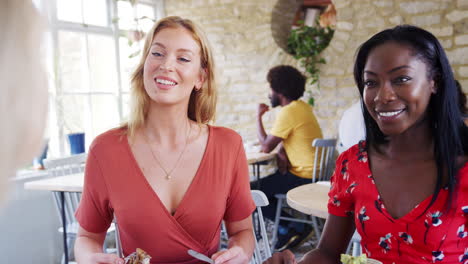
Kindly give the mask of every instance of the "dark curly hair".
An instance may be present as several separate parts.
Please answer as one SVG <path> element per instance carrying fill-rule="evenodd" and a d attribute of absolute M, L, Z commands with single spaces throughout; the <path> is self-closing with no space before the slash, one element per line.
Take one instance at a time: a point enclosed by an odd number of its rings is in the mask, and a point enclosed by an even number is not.
<path fill-rule="evenodd" d="M 287 65 L 280 65 L 274 67 L 270 69 L 267 75 L 267 80 L 270 84 L 272 90 L 282 95 L 291 100 L 296 100 L 300 98 L 304 93 L 305 89 L 305 85 L 306 79 L 304 75 L 295 68 L 291 66 Z"/>

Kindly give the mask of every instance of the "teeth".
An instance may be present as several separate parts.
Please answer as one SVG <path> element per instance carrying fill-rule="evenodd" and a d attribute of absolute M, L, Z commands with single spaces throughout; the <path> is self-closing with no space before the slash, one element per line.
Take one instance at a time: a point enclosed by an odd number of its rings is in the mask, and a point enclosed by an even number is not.
<path fill-rule="evenodd" d="M 385 112 L 379 112 L 377 113 L 381 116 L 388 117 L 394 116 L 402 112 L 404 110 L 397 110 L 399 111 Z"/>
<path fill-rule="evenodd" d="M 166 85 L 174 85 L 177 83 L 168 80 L 162 79 L 156 79 L 157 83 L 163 84 Z"/>

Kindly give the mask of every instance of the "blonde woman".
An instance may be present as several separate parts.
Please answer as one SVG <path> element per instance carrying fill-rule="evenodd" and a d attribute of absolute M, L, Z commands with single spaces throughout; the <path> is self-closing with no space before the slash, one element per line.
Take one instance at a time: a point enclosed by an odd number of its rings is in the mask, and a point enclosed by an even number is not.
<path fill-rule="evenodd" d="M 254 246 L 251 216 L 255 206 L 250 194 L 247 162 L 240 136 L 231 130 L 206 124 L 213 119 L 216 102 L 216 91 L 213 59 L 204 34 L 192 21 L 178 17 L 167 17 L 156 23 L 147 36 L 142 58 L 132 77 L 132 101 L 130 119 L 123 127 L 109 131 L 97 137 L 90 148 L 89 156 L 86 166 L 84 191 L 81 203 L 76 215 L 81 227 L 76 242 L 75 253 L 78 263 L 124 263 L 117 255 L 101 253 L 106 231 L 115 215 L 118 221 L 124 255 L 128 255 L 138 247 L 146 251 L 152 256 L 151 263 L 195 263 L 200 262 L 188 255 L 186 250 L 191 249 L 209 256 L 217 263 L 247 263 L 251 257 Z M 220 227 L 224 219 L 230 239 L 228 250 L 218 252 Z"/>

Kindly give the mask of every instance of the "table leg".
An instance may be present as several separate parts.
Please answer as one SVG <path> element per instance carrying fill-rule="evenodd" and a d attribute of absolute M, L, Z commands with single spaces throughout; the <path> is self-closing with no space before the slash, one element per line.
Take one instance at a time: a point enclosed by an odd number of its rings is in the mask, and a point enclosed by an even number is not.
<path fill-rule="evenodd" d="M 260 180 L 261 182 L 260 175 L 260 164 L 258 163 L 255 164 L 256 170 L 257 185 L 257 189 L 260 190 L 261 186 Z"/>
<path fill-rule="evenodd" d="M 68 254 L 67 235 L 66 224 L 65 205 L 65 198 L 63 190 L 61 193 L 60 191 L 61 207 L 61 213 L 63 229 L 63 242 L 64 252 L 65 264 L 67 264 L 69 263 Z"/>

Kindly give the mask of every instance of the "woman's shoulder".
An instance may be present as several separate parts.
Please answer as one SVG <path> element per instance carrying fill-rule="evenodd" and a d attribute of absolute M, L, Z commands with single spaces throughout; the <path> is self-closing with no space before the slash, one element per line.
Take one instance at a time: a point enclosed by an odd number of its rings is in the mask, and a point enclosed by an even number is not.
<path fill-rule="evenodd" d="M 359 156 L 363 156 L 367 157 L 366 142 L 365 140 L 362 140 L 358 143 L 352 146 L 343 152 L 339 155 L 338 159 L 347 159 L 358 158 L 359 160 Z"/>
<path fill-rule="evenodd" d="M 127 129 L 122 127 L 118 127 L 109 130 L 97 136 L 93 141 L 90 146 L 90 151 L 105 148 L 107 148 L 111 146 L 116 146 L 122 144 L 127 137 Z"/>
<path fill-rule="evenodd" d="M 231 142 L 238 142 L 242 141 L 242 139 L 240 135 L 235 131 L 229 128 L 218 126 L 210 126 L 210 130 L 213 135 L 212 135 L 215 140 Z"/>

